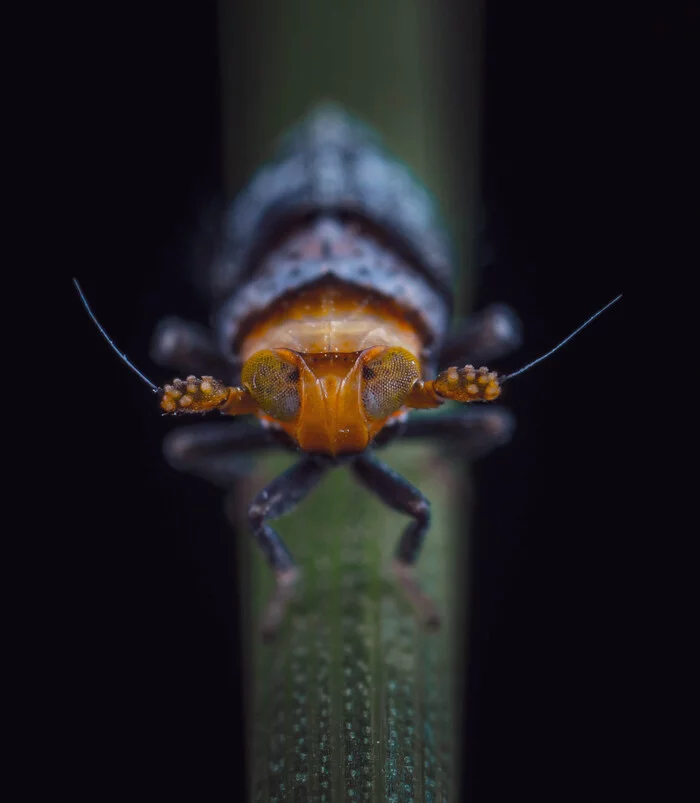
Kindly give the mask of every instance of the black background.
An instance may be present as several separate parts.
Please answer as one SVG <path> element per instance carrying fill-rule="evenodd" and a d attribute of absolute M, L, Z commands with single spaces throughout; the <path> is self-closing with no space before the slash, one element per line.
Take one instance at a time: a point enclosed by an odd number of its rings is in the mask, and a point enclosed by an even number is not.
<path fill-rule="evenodd" d="M 474 588 L 464 769 L 467 799 L 478 802 L 528 798 L 575 801 L 618 799 L 610 780 L 621 772 L 619 745 L 625 695 L 619 660 L 625 651 L 628 542 L 623 505 L 627 408 L 622 377 L 626 360 L 625 299 L 548 362 L 514 382 L 506 397 L 520 424 L 512 444 L 477 464 L 478 504 L 473 551 Z M 82 734 L 63 766 L 101 801 L 116 792 L 154 799 L 235 800 L 243 786 L 242 717 L 235 581 L 235 550 L 222 516 L 219 493 L 164 466 L 160 453 L 162 434 L 171 425 L 154 415 L 151 393 L 115 361 L 66 286 L 62 301 L 72 361 L 90 386 L 90 402 L 72 408 L 65 457 L 69 525 L 61 540 L 60 593 L 70 602 L 58 656 L 70 679 L 67 719 Z M 625 247 L 619 232 L 621 210 L 618 70 L 604 15 L 537 0 L 526 4 L 490 2 L 486 9 L 483 182 L 492 255 L 479 281 L 479 305 L 507 301 L 522 315 L 526 344 L 497 368 L 511 371 L 546 350 L 619 292 L 624 292 Z M 103 324 L 134 362 L 158 383 L 165 378 L 149 363 L 147 347 L 154 322 L 169 312 L 205 320 L 206 306 L 186 279 L 187 254 L 207 201 L 220 191 L 220 123 L 215 4 L 205 3 L 189 10 L 153 7 L 91 21 L 99 36 L 81 39 L 73 57 L 79 105 L 74 135 L 76 201 L 65 201 L 74 234 L 65 279 L 77 273 Z"/>

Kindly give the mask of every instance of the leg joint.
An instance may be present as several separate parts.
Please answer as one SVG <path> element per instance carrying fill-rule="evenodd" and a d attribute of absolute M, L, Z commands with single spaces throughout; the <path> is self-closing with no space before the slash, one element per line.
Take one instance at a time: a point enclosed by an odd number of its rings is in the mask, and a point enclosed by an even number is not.
<path fill-rule="evenodd" d="M 165 438 L 163 444 L 163 449 L 164 455 L 168 463 L 174 468 L 181 469 L 187 465 L 192 454 L 195 443 L 195 438 L 185 429 L 171 431 Z"/>
<path fill-rule="evenodd" d="M 264 524 L 266 517 L 266 508 L 259 502 L 253 500 L 248 510 L 248 516 L 250 524 L 255 531 L 259 530 Z"/>
<path fill-rule="evenodd" d="M 429 501 L 426 498 L 422 497 L 410 501 L 406 507 L 406 512 L 408 513 L 418 521 L 424 524 L 429 522 L 431 513 L 431 506 Z"/>

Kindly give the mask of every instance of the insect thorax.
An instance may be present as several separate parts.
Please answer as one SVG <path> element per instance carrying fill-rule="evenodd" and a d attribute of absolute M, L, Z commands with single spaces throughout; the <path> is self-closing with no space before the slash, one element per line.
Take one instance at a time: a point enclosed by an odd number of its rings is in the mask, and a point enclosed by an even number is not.
<path fill-rule="evenodd" d="M 425 361 L 443 338 L 448 311 L 445 303 L 420 273 L 361 226 L 324 217 L 295 230 L 263 259 L 254 274 L 220 309 L 217 319 L 220 344 L 246 359 L 255 349 L 275 347 L 307 352 L 351 352 L 378 345 L 401 346 Z"/>
<path fill-rule="evenodd" d="M 309 115 L 283 139 L 274 160 L 260 169 L 232 205 L 227 221 L 224 243 L 211 271 L 211 285 L 220 347 L 229 353 L 240 347 L 246 328 L 284 297 L 325 280 L 382 297 L 399 308 L 419 333 L 426 357 L 438 347 L 445 334 L 451 303 L 451 255 L 448 239 L 442 227 L 433 198 L 402 163 L 387 153 L 371 130 L 336 108 L 322 107 Z"/>

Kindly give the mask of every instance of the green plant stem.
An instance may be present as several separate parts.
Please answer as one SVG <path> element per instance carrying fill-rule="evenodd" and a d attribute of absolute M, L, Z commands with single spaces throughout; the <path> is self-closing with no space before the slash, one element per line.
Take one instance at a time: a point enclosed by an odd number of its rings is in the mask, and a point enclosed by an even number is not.
<path fill-rule="evenodd" d="M 259 639 L 256 622 L 272 588 L 272 575 L 251 539 L 241 542 L 245 643 L 250 660 L 245 694 L 252 800 L 263 801 L 459 801 L 454 763 L 460 694 L 455 685 L 464 642 L 466 566 L 463 557 L 468 528 L 463 518 L 465 482 L 463 467 L 446 461 L 430 447 L 415 444 L 394 446 L 381 457 L 415 483 L 432 502 L 433 520 L 418 567 L 421 584 L 439 604 L 445 622 L 439 633 L 427 634 L 416 622 L 390 575 L 390 555 L 407 520 L 384 506 L 342 470 L 333 471 L 295 512 L 275 524 L 303 570 L 303 583 L 276 643 L 266 646 Z M 270 155 L 275 138 L 320 100 L 334 100 L 379 130 L 388 148 L 406 161 L 443 204 L 452 201 L 452 220 L 473 207 L 469 192 L 449 181 L 455 162 L 446 145 L 461 140 L 455 131 L 445 132 L 448 119 L 433 5 L 416 0 L 268 1 L 247 5 L 245 18 L 234 18 L 227 2 L 220 0 L 225 139 L 238 145 L 225 151 L 229 186 L 234 193 L 243 178 Z M 247 531 L 245 509 L 254 492 L 289 463 L 288 456 L 265 459 L 238 491 L 242 535 Z M 243 24 L 249 48 L 244 54 L 227 52 L 227 30 Z M 225 100 L 242 93 L 248 99 L 244 120 Z"/>
<path fill-rule="evenodd" d="M 274 583 L 253 546 L 244 545 L 246 567 L 251 567 L 252 605 L 246 616 L 247 642 L 251 657 L 249 722 L 254 800 L 447 800 L 452 777 L 455 647 L 461 647 L 453 618 L 451 562 L 455 553 L 454 533 L 462 529 L 454 519 L 457 471 L 419 445 L 397 446 L 386 454 L 386 461 L 422 488 L 433 504 L 433 524 L 420 563 L 421 582 L 428 593 L 439 602 L 445 621 L 439 633 L 427 633 L 414 619 L 389 570 L 390 556 L 406 520 L 372 497 L 344 471 L 332 472 L 299 510 L 275 525 L 304 570 L 304 581 L 276 643 L 262 645 L 255 625 Z M 271 458 L 246 485 L 250 494 L 288 463 L 286 458 Z"/>

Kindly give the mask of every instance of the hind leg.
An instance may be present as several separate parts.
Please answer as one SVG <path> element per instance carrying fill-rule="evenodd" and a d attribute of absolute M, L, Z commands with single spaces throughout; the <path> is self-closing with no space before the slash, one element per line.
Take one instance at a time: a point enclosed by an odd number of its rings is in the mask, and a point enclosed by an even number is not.
<path fill-rule="evenodd" d="M 438 359 L 438 365 L 457 365 L 466 363 L 487 363 L 518 348 L 522 341 L 521 325 L 517 315 L 511 308 L 504 304 L 492 304 L 481 311 L 458 323 L 454 331 L 449 334 Z"/>
<path fill-rule="evenodd" d="M 208 374 L 213 376 L 230 378 L 232 373 L 236 371 L 236 366 L 225 359 L 216 346 L 212 332 L 204 326 L 175 317 L 166 317 L 158 323 L 151 339 L 150 350 L 151 357 L 157 364 L 179 370 L 186 374 L 193 374 L 197 375 Z"/>

